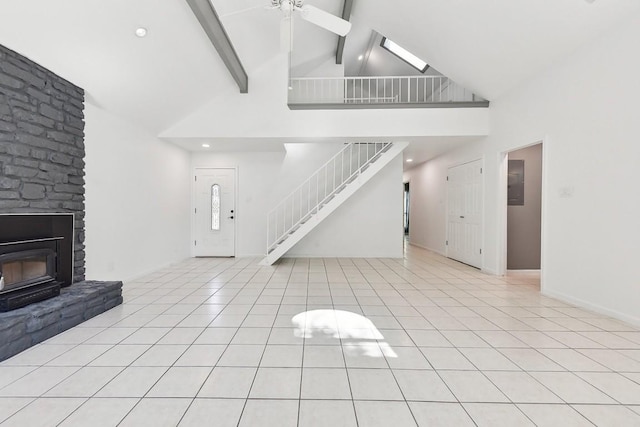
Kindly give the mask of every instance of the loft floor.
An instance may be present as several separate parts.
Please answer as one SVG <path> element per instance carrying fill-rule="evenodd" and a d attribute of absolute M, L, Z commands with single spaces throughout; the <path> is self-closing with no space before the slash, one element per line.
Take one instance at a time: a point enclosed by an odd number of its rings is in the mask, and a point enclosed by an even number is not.
<path fill-rule="evenodd" d="M 272 267 L 259 267 L 254 259 L 192 259 L 124 285 L 125 304 L 0 364 L 0 421 L 2 426 L 202 426 L 216 419 L 216 426 L 528 426 L 640 426 L 640 331 L 623 323 L 540 295 L 537 277 L 517 276 L 493 277 L 424 250 L 409 246 L 405 259 L 287 259 Z"/>

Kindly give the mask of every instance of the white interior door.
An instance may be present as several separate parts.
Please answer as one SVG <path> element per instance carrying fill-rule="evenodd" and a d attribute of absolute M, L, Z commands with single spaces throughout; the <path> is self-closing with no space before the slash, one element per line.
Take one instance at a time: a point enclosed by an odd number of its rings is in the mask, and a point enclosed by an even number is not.
<path fill-rule="evenodd" d="M 451 168 L 448 172 L 447 233 L 447 256 L 451 258 L 476 267 L 481 268 L 482 264 L 482 217 L 483 195 L 482 168 L 482 159 Z"/>
<path fill-rule="evenodd" d="M 195 208 L 194 212 L 195 218 L 194 222 L 195 226 L 194 255 L 199 256 L 235 257 L 235 219 L 236 215 L 235 200 L 235 169 L 225 168 L 218 169 L 197 169 L 195 176 Z"/>

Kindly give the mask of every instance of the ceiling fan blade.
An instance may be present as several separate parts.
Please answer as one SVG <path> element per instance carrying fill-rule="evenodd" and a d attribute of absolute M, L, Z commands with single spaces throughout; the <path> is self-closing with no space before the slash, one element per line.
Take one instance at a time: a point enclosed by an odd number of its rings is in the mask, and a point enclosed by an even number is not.
<path fill-rule="evenodd" d="M 316 25 L 328 30 L 341 36 L 346 36 L 350 31 L 352 24 L 348 21 L 342 19 L 325 11 L 311 5 L 305 5 L 299 8 L 302 18 Z"/>
<path fill-rule="evenodd" d="M 250 12 L 254 10 L 263 9 L 272 9 L 272 7 L 268 6 L 254 6 L 252 7 L 246 8 L 244 9 L 231 12 L 221 15 L 221 17 L 225 18 Z"/>
<path fill-rule="evenodd" d="M 291 16 L 282 18 L 280 25 L 280 49 L 282 53 L 288 53 L 292 51 L 292 47 L 293 39 L 292 35 L 293 29 L 293 20 Z"/>

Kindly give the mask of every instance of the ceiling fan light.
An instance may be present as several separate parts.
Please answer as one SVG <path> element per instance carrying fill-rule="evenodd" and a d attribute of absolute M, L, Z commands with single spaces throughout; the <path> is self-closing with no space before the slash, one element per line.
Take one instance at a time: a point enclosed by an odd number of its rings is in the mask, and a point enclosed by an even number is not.
<path fill-rule="evenodd" d="M 293 4 L 288 1 L 282 1 L 279 6 L 281 11 L 285 13 L 286 14 L 290 14 L 293 9 Z"/>

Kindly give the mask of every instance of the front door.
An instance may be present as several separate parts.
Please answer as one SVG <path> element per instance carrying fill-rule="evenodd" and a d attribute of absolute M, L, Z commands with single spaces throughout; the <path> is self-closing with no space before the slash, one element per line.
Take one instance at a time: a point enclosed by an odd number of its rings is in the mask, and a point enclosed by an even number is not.
<path fill-rule="evenodd" d="M 448 171 L 447 228 L 447 257 L 454 259 L 478 268 L 482 267 L 482 219 L 483 197 L 482 168 L 482 159 L 451 168 Z"/>
<path fill-rule="evenodd" d="M 227 168 L 218 168 L 216 169 L 197 169 L 195 176 L 195 208 L 194 212 L 195 218 L 194 222 L 195 226 L 194 255 L 201 257 L 235 257 L 235 219 L 236 215 L 235 200 L 235 169 Z"/>

